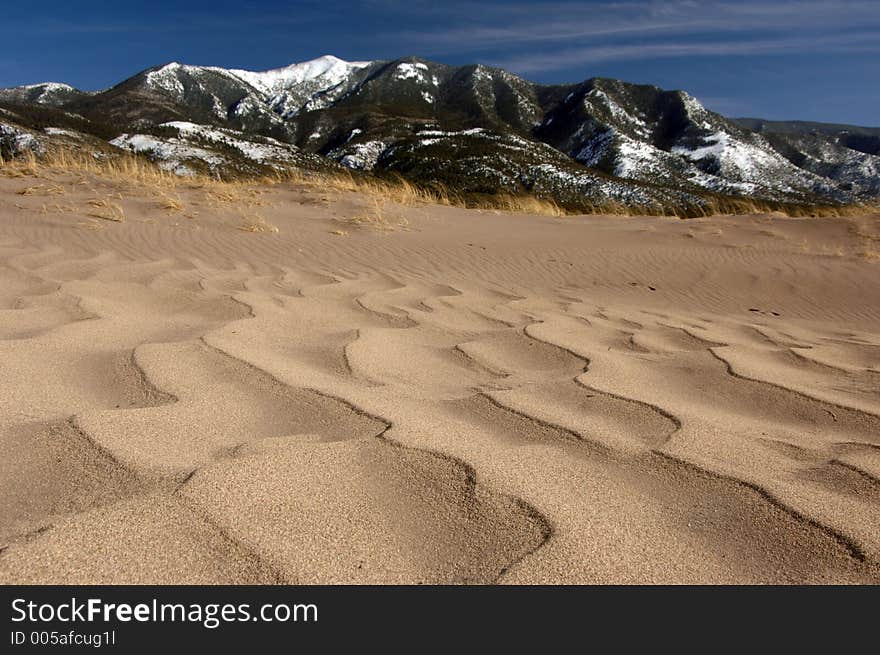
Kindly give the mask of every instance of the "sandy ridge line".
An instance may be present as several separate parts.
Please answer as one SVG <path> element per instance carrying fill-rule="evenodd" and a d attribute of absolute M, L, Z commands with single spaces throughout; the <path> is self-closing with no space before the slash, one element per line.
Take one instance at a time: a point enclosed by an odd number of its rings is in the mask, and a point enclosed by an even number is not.
<path fill-rule="evenodd" d="M 153 401 L 143 407 L 136 408 L 141 409 L 145 407 L 157 407 L 180 402 L 179 398 L 175 395 L 162 390 L 151 381 L 146 371 L 137 360 L 137 347 L 131 350 L 127 361 L 135 377 L 134 382 L 141 386 L 145 398 Z M 130 472 L 137 479 L 143 480 L 143 478 L 137 471 L 120 460 L 108 449 L 93 439 L 79 423 L 77 413 L 67 418 L 66 422 L 74 432 L 78 436 L 93 449 L 106 458 L 116 466 Z M 119 408 L 113 411 L 128 411 L 129 408 Z"/>
<path fill-rule="evenodd" d="M 274 584 L 290 584 L 278 568 L 245 544 L 234 538 L 223 528 L 214 521 L 194 503 L 179 492 L 183 487 L 197 472 L 198 467 L 185 475 L 167 495 L 173 496 L 231 546 L 259 568 L 269 573 Z M 97 442 L 77 423 L 77 415 L 72 415 L 66 422 L 77 436 L 92 449 L 108 460 L 112 465 L 129 473 L 136 479 L 146 483 L 153 482 L 153 486 L 146 488 L 135 496 L 149 496 L 150 492 L 163 487 L 163 483 L 147 479 L 140 475 L 136 468 L 127 465 L 116 457 L 112 452 Z M 129 361 L 140 383 L 146 391 L 146 396 L 161 397 L 163 401 L 154 403 L 146 407 L 154 407 L 181 402 L 176 395 L 163 391 L 150 380 L 147 372 L 137 361 L 137 347 L 131 350 Z M 48 524 L 11 540 L 15 542 L 25 542 L 38 537 L 54 528 L 54 524 Z M 9 547 L 5 545 L 0 550 L 0 555 Z M 106 508 L 116 504 L 111 502 Z M 128 411 L 120 407 L 120 411 Z"/>
<path fill-rule="evenodd" d="M 472 465 L 453 455 L 432 449 L 415 447 L 400 442 L 388 434 L 394 427 L 393 422 L 386 418 L 371 412 L 346 399 L 331 393 L 310 387 L 301 388 L 344 405 L 353 412 L 369 419 L 385 424 L 384 428 L 373 437 L 389 447 L 408 451 L 425 453 L 439 458 L 450 463 L 464 471 L 469 496 L 473 496 L 478 484 L 488 491 L 510 500 L 525 513 L 527 517 L 537 524 L 541 537 L 540 543 L 503 567 L 495 581 L 496 582 L 520 562 L 536 552 L 550 540 L 554 532 L 553 525 L 549 518 L 524 499 L 509 493 L 498 491 L 487 485 L 477 482 L 477 471 Z M 203 335 L 199 340 L 209 348 L 266 376 L 285 386 L 291 386 L 267 371 L 231 354 L 219 347 L 209 344 Z M 198 471 L 193 471 L 186 480 L 189 481 Z"/>
<path fill-rule="evenodd" d="M 653 411 L 673 423 L 674 429 L 663 439 L 663 445 L 670 442 L 677 432 L 682 429 L 683 423 L 681 419 L 658 405 L 600 389 L 592 386 L 583 381 L 582 376 L 585 374 L 580 374 L 573 379 L 575 384 L 591 392 L 612 398 L 616 400 L 636 405 Z"/>
<path fill-rule="evenodd" d="M 6 543 L 0 545 L 0 556 L 2 556 L 9 548 L 13 544 L 26 543 L 36 539 L 42 535 L 47 533 L 52 530 L 55 526 L 54 524 L 47 524 L 34 529 L 25 533 L 9 536 Z"/>
<path fill-rule="evenodd" d="M 343 345 L 342 352 L 342 360 L 347 373 L 351 378 L 371 387 L 378 387 L 385 386 L 384 383 L 364 377 L 357 373 L 351 363 L 351 356 L 349 350 L 361 337 L 361 328 L 355 328 L 353 337 Z"/>
<path fill-rule="evenodd" d="M 545 324 L 547 320 L 537 320 L 523 327 L 522 331 L 525 336 L 533 340 L 563 351 L 571 356 L 584 362 L 583 371 L 578 375 L 581 375 L 588 372 L 591 361 L 589 357 L 585 356 L 559 344 L 549 341 L 530 333 L 530 328 L 536 325 Z"/>
<path fill-rule="evenodd" d="M 109 450 L 98 443 L 83 429 L 77 423 L 77 415 L 73 415 L 58 423 L 67 425 L 73 435 L 87 447 L 106 460 L 114 468 L 125 471 L 139 481 L 146 483 L 151 481 L 146 480 L 135 470 L 120 460 Z M 25 543 L 38 537 L 54 528 L 55 523 L 50 523 L 24 533 L 8 537 L 8 542 L 0 547 L 0 557 L 12 543 Z M 130 497 L 124 497 L 102 506 L 109 507 Z M 142 492 L 133 495 L 145 495 L 149 493 L 150 487 L 146 487 Z M 75 515 L 80 512 L 74 512 L 70 515 Z"/>
<path fill-rule="evenodd" d="M 387 434 L 393 429 L 393 422 L 383 417 L 374 414 L 336 395 L 310 387 L 302 387 L 303 389 L 345 405 L 352 411 L 365 417 L 385 424 L 385 428 L 374 436 L 390 447 L 435 455 L 465 470 L 470 495 L 474 493 L 477 483 L 477 473 L 473 466 L 459 458 L 436 450 L 405 445 L 395 440 Z M 509 499 L 530 519 L 540 527 L 541 539 L 537 545 L 503 567 L 496 578 L 495 583 L 521 562 L 544 546 L 552 537 L 554 530 L 550 519 L 522 498 L 486 487 L 491 491 Z M 378 292 L 367 292 L 354 298 L 354 302 L 365 311 L 390 322 L 407 321 L 400 329 L 419 328 L 422 324 L 413 319 L 409 311 L 402 309 L 403 315 L 393 315 L 370 308 L 364 304 L 364 297 Z M 209 344 L 204 334 L 199 340 L 209 348 L 265 375 L 283 385 L 290 386 L 269 372 L 235 356 L 219 347 Z M 348 355 L 348 347 L 360 337 L 361 330 L 357 327 L 354 339 L 343 347 L 343 359 L 349 373 L 356 379 Z M 453 349 L 471 361 L 495 375 L 495 371 L 475 360 L 456 344 Z M 451 293 L 440 295 L 450 297 L 463 296 L 464 292 L 446 284 Z M 510 408 L 505 407 L 486 394 L 477 393 L 501 409 L 513 412 Z M 580 435 L 560 427 L 547 424 L 550 428 L 569 433 L 575 438 L 581 440 Z M 484 316 L 488 320 L 511 328 L 516 325 Z M 408 284 L 390 278 L 397 285 L 394 289 L 408 288 Z M 187 476 L 179 489 L 197 474 L 197 468 Z M 255 308 L 245 302 L 251 311 L 251 317 L 256 318 Z M 335 276 L 333 284 L 342 284 L 343 280 Z M 298 289 L 299 297 L 310 297 L 303 293 L 303 289 Z M 525 418 L 541 423 L 532 417 L 521 415 Z M 434 311 L 421 300 L 422 304 L 429 310 Z M 585 370 L 589 363 L 585 361 Z M 524 298 L 517 296 L 514 300 Z"/>
<path fill-rule="evenodd" d="M 140 344 L 131 350 L 129 360 L 131 366 L 134 373 L 138 376 L 138 380 L 146 392 L 144 396 L 155 401 L 147 405 L 153 407 L 180 402 L 180 400 L 175 394 L 167 392 L 161 389 L 150 379 L 146 369 L 138 362 L 137 355 L 138 348 L 145 344 Z"/>
<path fill-rule="evenodd" d="M 802 347 L 793 346 L 789 346 L 785 349 L 790 352 L 795 358 L 807 365 L 830 370 L 838 374 L 843 374 L 848 375 L 855 372 L 864 373 L 868 375 L 877 375 L 880 382 L 880 371 L 869 369 L 861 369 L 847 368 L 816 360 L 807 356 L 798 350 L 809 350 Z"/>
<path fill-rule="evenodd" d="M 672 438 L 682 427 L 682 421 L 672 413 L 654 404 L 610 392 L 593 387 L 583 381 L 581 377 L 589 373 L 590 358 L 558 344 L 530 333 L 529 328 L 534 325 L 545 323 L 547 321 L 539 320 L 524 327 L 522 331 L 525 336 L 540 343 L 559 349 L 584 362 L 584 367 L 582 372 L 572 378 L 575 384 L 591 392 L 625 402 L 631 403 L 654 411 L 674 424 L 674 430 L 664 438 L 663 443 L 668 443 Z M 525 418 L 544 424 L 549 427 L 569 432 L 574 435 L 580 440 L 594 444 L 597 448 L 611 453 L 613 449 L 589 439 L 576 432 L 548 422 L 543 422 L 536 418 L 503 405 L 496 399 L 485 394 L 481 394 L 500 407 L 518 414 Z"/>
<path fill-rule="evenodd" d="M 676 326 L 661 322 L 657 322 L 656 325 L 662 327 L 672 330 L 681 331 L 687 336 L 705 345 L 705 349 L 709 349 L 715 347 L 723 347 L 731 345 L 725 342 L 720 342 L 708 339 L 693 332 L 693 329 L 686 326 Z"/>
<path fill-rule="evenodd" d="M 398 315 L 388 313 L 373 309 L 365 305 L 363 301 L 364 294 L 353 298 L 354 303 L 361 309 L 369 314 L 377 317 L 384 322 L 389 323 L 391 327 L 403 329 L 418 327 L 421 325 L 406 313 Z"/>
<path fill-rule="evenodd" d="M 184 482 L 170 494 L 173 496 L 200 520 L 242 555 L 245 559 L 250 561 L 258 568 L 269 574 L 272 584 L 296 584 L 296 580 L 289 579 L 284 574 L 281 568 L 268 557 L 249 546 L 242 541 L 233 537 L 227 530 L 216 522 L 197 503 L 180 492 Z M 197 472 L 194 471 L 188 476 L 187 481 Z"/>
<path fill-rule="evenodd" d="M 687 468 L 698 475 L 702 475 L 746 489 L 756 494 L 764 501 L 789 515 L 798 522 L 820 531 L 832 539 L 845 549 L 851 558 L 861 563 L 875 564 L 874 560 L 870 559 L 862 547 L 853 539 L 838 530 L 811 517 L 790 506 L 759 484 L 730 475 L 717 472 L 684 459 L 660 450 L 652 450 L 651 454 L 680 466 Z"/>
<path fill-rule="evenodd" d="M 839 411 L 852 413 L 873 422 L 880 421 L 880 414 L 875 414 L 869 411 L 843 405 L 813 396 L 807 393 L 800 391 L 769 381 L 750 377 L 736 371 L 730 362 L 716 352 L 714 347 L 706 349 L 714 358 L 723 364 L 728 375 L 732 377 L 761 385 L 765 385 L 800 398 L 811 404 L 817 405 L 821 409 L 829 413 L 834 421 L 838 421 L 835 415 L 824 406 L 833 408 Z"/>
<path fill-rule="evenodd" d="M 842 442 L 838 442 L 834 445 L 855 446 L 857 447 L 880 451 L 880 444 L 874 444 L 862 442 L 850 441 L 844 441 Z"/>
<path fill-rule="evenodd" d="M 267 562 L 266 558 L 232 536 L 194 503 L 179 492 L 188 481 L 197 473 L 198 469 L 194 469 L 186 475 L 168 495 L 173 496 L 231 546 L 235 550 L 239 551 L 244 557 L 254 563 L 257 567 L 270 573 L 275 584 L 291 584 L 274 564 Z M 74 417 L 70 417 L 69 422 L 76 433 L 92 446 L 97 451 L 107 458 L 115 465 L 129 472 L 137 479 L 144 480 L 134 468 L 127 466 L 119 460 L 109 451 L 95 442 L 87 433 L 74 423 Z M 32 536 L 38 536 L 53 528 L 53 524 L 24 535 L 26 540 Z M 144 490 L 139 496 L 150 496 L 149 490 Z M 161 488 L 161 483 L 156 486 Z M 111 503 L 108 507 L 116 503 Z"/>
<path fill-rule="evenodd" d="M 570 437 L 571 442 L 583 444 L 591 448 L 598 454 L 614 459 L 620 455 L 615 450 L 576 431 L 546 420 L 538 418 L 516 408 L 510 407 L 487 392 L 478 392 L 476 396 L 484 398 L 492 405 L 500 410 L 507 412 L 517 417 L 552 431 L 562 433 Z"/>
<path fill-rule="evenodd" d="M 467 360 L 469 364 L 497 378 L 509 378 L 512 374 L 502 369 L 496 368 L 478 360 L 476 357 L 466 352 L 462 346 L 467 341 L 453 345 L 452 350 L 463 358 Z"/>
<path fill-rule="evenodd" d="M 728 374 L 733 377 L 755 383 L 766 385 L 801 398 L 812 404 L 817 405 L 830 414 L 833 420 L 837 420 L 836 416 L 822 405 L 826 405 L 844 412 L 851 412 L 872 421 L 880 419 L 880 415 L 856 408 L 843 405 L 823 399 L 765 380 L 750 377 L 736 372 L 731 363 L 718 353 L 716 349 L 732 346 L 728 343 L 711 341 L 695 334 L 685 327 L 673 326 L 661 323 L 664 327 L 680 330 L 695 339 L 708 344 L 716 344 L 705 348 L 714 358 L 723 364 Z M 651 403 L 619 395 L 592 387 L 581 380 L 581 374 L 574 378 L 574 382 L 587 389 L 625 401 L 636 403 L 654 410 L 677 424 L 677 429 L 681 429 L 682 423 L 680 419 L 662 408 Z M 589 359 L 583 355 L 529 333 L 528 328 L 547 321 L 537 321 L 525 327 L 523 331 L 525 335 L 535 340 L 561 349 L 578 358 L 588 362 L 583 373 L 588 373 Z M 759 331 L 764 338 L 771 339 Z M 780 346 L 771 340 L 774 345 Z"/>
<path fill-rule="evenodd" d="M 866 552 L 858 542 L 836 529 L 791 507 L 761 485 L 732 475 L 728 475 L 714 471 L 655 448 L 650 451 L 654 455 L 668 459 L 702 474 L 746 488 L 756 493 L 765 501 L 785 512 L 798 521 L 821 531 L 843 546 L 852 558 L 860 562 L 869 562 Z M 656 405 L 595 389 L 582 381 L 581 376 L 588 372 L 589 359 L 568 349 L 530 334 L 527 325 L 523 331 L 525 335 L 543 343 L 558 347 L 587 362 L 584 373 L 580 374 L 574 378 L 574 382 L 584 388 L 624 401 L 650 408 L 674 423 L 676 428 L 668 436 L 664 443 L 668 443 L 676 433 L 682 429 L 683 423 L 678 417 Z M 826 402 L 779 385 L 750 378 L 734 373 L 730 364 L 714 351 L 714 347 L 725 347 L 727 344 L 705 348 L 715 358 L 725 364 L 727 371 L 732 377 L 768 385 L 804 398 L 820 406 Z M 861 469 L 841 462 L 841 464 L 868 478 L 873 483 L 880 484 L 880 481 Z M 837 405 L 833 403 L 826 403 L 843 411 L 849 410 L 869 418 L 875 418 L 873 414 Z M 538 420 L 524 413 L 508 408 L 507 409 L 521 416 L 552 427 L 558 427 L 550 423 Z M 714 343 L 693 335 L 689 335 L 705 343 Z M 487 396 L 495 404 L 504 407 L 494 399 Z M 689 334 L 685 328 L 677 328 Z"/>
<path fill-rule="evenodd" d="M 840 466 L 853 472 L 862 477 L 871 485 L 875 487 L 880 491 L 880 478 L 879 478 L 857 466 L 839 459 L 835 457 L 827 461 L 830 464 Z"/>

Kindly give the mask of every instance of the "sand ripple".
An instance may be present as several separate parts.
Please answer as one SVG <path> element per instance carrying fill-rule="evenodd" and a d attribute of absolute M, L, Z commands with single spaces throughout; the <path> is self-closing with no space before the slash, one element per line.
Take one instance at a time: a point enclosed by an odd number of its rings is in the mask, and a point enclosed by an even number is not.
<path fill-rule="evenodd" d="M 548 219 L 478 216 L 451 209 L 442 220 L 430 216 L 408 233 L 335 237 L 309 223 L 290 237 L 218 229 L 176 230 L 159 224 L 120 224 L 96 233 L 16 214 L 5 216 L 0 241 L 0 447 L 5 464 L 0 509 L 0 578 L 5 582 L 235 582 L 360 583 L 519 582 L 880 582 L 880 307 L 872 264 L 703 243 L 672 222 L 639 233 L 634 222 L 598 220 L 570 224 Z"/>

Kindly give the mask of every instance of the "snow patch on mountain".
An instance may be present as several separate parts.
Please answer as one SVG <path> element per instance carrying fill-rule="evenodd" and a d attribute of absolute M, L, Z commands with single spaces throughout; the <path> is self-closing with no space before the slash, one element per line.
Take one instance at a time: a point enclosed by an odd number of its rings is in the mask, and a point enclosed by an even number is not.
<path fill-rule="evenodd" d="M 709 110 L 687 93 L 599 78 L 566 88 L 537 86 L 510 73 L 480 65 L 456 69 L 411 58 L 392 62 L 348 62 L 329 56 L 266 71 L 191 66 L 175 62 L 141 73 L 108 94 L 85 97 L 71 86 L 53 83 L 0 90 L 0 102 L 74 108 L 80 115 L 57 116 L 59 128 L 42 129 L 45 123 L 24 114 L 8 116 L 12 126 L 33 128 L 16 138 L 3 131 L 4 153 L 12 150 L 15 139 L 47 142 L 69 126 L 88 135 L 106 134 L 105 116 L 128 132 L 113 142 L 165 162 L 166 168 L 198 161 L 210 167 L 231 165 L 240 172 L 263 173 L 263 166 L 294 164 L 336 166 L 318 153 L 352 168 L 396 170 L 417 180 L 441 180 L 481 193 L 502 190 L 580 189 L 585 198 L 610 197 L 642 202 L 645 198 L 695 201 L 705 191 L 797 202 L 846 201 L 880 195 L 880 158 L 872 141 L 857 141 L 849 133 L 758 132 Z M 492 131 L 458 129 L 470 125 L 492 125 Z"/>
<path fill-rule="evenodd" d="M 260 137 L 259 141 L 242 138 L 241 133 L 216 127 L 180 121 L 163 123 L 161 127 L 169 127 L 177 130 L 180 136 L 191 139 L 195 138 L 215 144 L 233 148 L 247 158 L 257 163 L 264 164 L 280 161 L 291 162 L 295 159 L 293 155 L 297 150 L 294 146 L 266 137 Z"/>
<path fill-rule="evenodd" d="M 709 112 L 696 98 L 685 92 L 681 91 L 678 93 L 684 108 L 687 115 L 693 123 L 703 129 L 708 130 L 712 129 L 709 119 Z"/>
<path fill-rule="evenodd" d="M 414 63 L 404 63 L 397 64 L 395 75 L 395 79 L 402 80 L 406 80 L 413 79 L 419 82 L 427 83 L 429 79 L 427 75 L 429 70 L 428 66 L 420 62 Z"/>
<path fill-rule="evenodd" d="M 39 105 L 56 106 L 62 105 L 66 102 L 81 96 L 95 95 L 91 92 L 82 92 L 67 84 L 52 82 L 47 82 L 16 87 L 0 89 L 0 101 L 4 100 L 22 104 L 34 103 Z"/>
<path fill-rule="evenodd" d="M 588 109 L 595 108 L 603 109 L 608 112 L 610 118 L 622 126 L 631 130 L 640 137 L 645 138 L 650 138 L 650 131 L 644 119 L 631 113 L 625 109 L 602 90 L 597 88 L 592 88 L 584 98 L 584 102 Z"/>
<path fill-rule="evenodd" d="M 799 167 L 827 179 L 841 182 L 858 197 L 867 198 L 875 198 L 880 195 L 880 155 L 873 154 L 851 149 L 841 142 L 839 137 L 829 141 L 816 134 L 806 134 L 786 137 L 786 144 L 796 153 Z"/>
<path fill-rule="evenodd" d="M 822 183 L 813 175 L 796 167 L 780 155 L 759 135 L 752 136 L 754 143 L 749 143 L 723 130 L 714 132 L 703 138 L 701 145 L 677 145 L 672 147 L 671 151 L 696 164 L 701 171 L 723 178 L 732 183 L 748 183 L 752 189 L 762 188 L 793 195 L 798 191 L 792 184 L 808 189 Z"/>
<path fill-rule="evenodd" d="M 43 147 L 40 141 L 35 135 L 28 131 L 5 123 L 0 122 L 0 152 L 5 156 L 15 156 L 27 152 L 42 153 Z"/>
<path fill-rule="evenodd" d="M 330 55 L 326 55 L 309 61 L 291 64 L 285 67 L 258 72 L 236 69 L 229 69 L 225 71 L 238 77 L 266 95 L 270 96 L 283 90 L 287 90 L 307 82 L 319 79 L 327 87 L 335 86 L 345 80 L 354 71 L 368 66 L 373 62 L 367 61 L 349 62 Z"/>
<path fill-rule="evenodd" d="M 612 127 L 600 132 L 584 143 L 578 152 L 574 155 L 574 159 L 589 167 L 596 167 L 606 155 L 614 140 L 615 132 Z M 575 138 L 583 131 L 583 127 L 575 134 Z"/>
<path fill-rule="evenodd" d="M 426 130 L 422 130 L 418 132 L 419 136 L 435 136 L 442 137 L 463 136 L 484 135 L 488 138 L 490 138 L 494 135 L 487 134 L 485 128 L 469 128 L 464 130 L 454 131 L 447 131 L 430 129 Z"/>
<path fill-rule="evenodd" d="M 62 136 L 75 139 L 80 139 L 84 136 L 81 133 L 66 129 L 62 128 L 52 127 L 46 127 L 44 130 L 47 135 L 54 136 Z"/>
<path fill-rule="evenodd" d="M 656 201 L 646 190 L 636 186 L 603 178 L 590 173 L 575 173 L 552 164 L 541 164 L 530 167 L 520 175 L 520 181 L 529 188 L 555 194 L 562 194 L 568 197 L 583 197 L 599 205 L 611 201 L 621 202 L 631 205 L 649 206 Z"/>
<path fill-rule="evenodd" d="M 178 75 L 181 71 L 186 72 L 197 72 L 199 67 L 193 67 L 185 66 L 176 62 L 172 62 L 156 70 L 147 73 L 145 80 L 146 85 L 154 90 L 167 92 L 182 99 L 185 89 Z"/>
<path fill-rule="evenodd" d="M 663 160 L 668 154 L 652 145 L 633 139 L 622 134 L 618 134 L 616 143 L 617 149 L 617 155 L 615 161 L 614 174 L 619 177 L 630 179 L 647 179 L 659 177 L 667 172 L 668 168 Z"/>
<path fill-rule="evenodd" d="M 237 104 L 236 115 L 247 115 L 267 108 L 284 117 L 292 116 L 305 109 L 320 109 L 333 99 L 332 90 L 343 85 L 353 73 L 371 65 L 370 61 L 350 62 L 328 55 L 310 61 L 295 63 L 285 67 L 263 71 L 255 71 L 186 65 L 173 62 L 146 74 L 145 83 L 151 89 L 170 95 L 179 101 L 183 99 L 186 90 L 180 75 L 186 75 L 198 83 L 208 72 L 223 76 L 254 91 Z M 225 118 L 226 111 L 219 99 L 215 97 L 214 112 L 218 117 Z M 320 96 L 331 95 L 322 101 Z"/>
<path fill-rule="evenodd" d="M 35 102 L 42 104 L 52 104 L 67 95 L 78 92 L 75 88 L 67 84 L 52 82 L 25 86 L 24 88 L 30 90 L 39 89 L 39 95 L 35 98 Z"/>
<path fill-rule="evenodd" d="M 330 153 L 330 157 L 337 160 L 340 164 L 350 169 L 365 170 L 370 170 L 374 168 L 379 158 L 386 149 L 387 145 L 384 141 L 374 140 L 361 143 L 354 144 L 344 149 L 338 149 Z"/>
<path fill-rule="evenodd" d="M 165 139 L 143 134 L 123 134 L 110 141 L 112 145 L 138 154 L 142 154 L 157 162 L 160 167 L 182 176 L 192 176 L 196 172 L 186 163 L 193 160 L 200 161 L 214 169 L 224 163 L 224 158 L 215 153 L 204 148 L 198 147 L 176 138 Z"/>

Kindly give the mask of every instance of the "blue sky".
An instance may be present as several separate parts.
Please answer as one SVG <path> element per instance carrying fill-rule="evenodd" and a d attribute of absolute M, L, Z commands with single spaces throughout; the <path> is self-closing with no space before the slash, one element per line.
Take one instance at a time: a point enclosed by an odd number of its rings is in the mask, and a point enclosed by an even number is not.
<path fill-rule="evenodd" d="M 211 0 L 133 2 L 96 0 L 44 0 L 34 3 L 4 3 L 3 45 L 0 49 L 0 86 L 59 80 L 89 90 L 107 87 L 147 67 L 170 61 L 262 70 L 329 54 L 352 60 L 389 59 L 411 54 L 450 64 L 482 63 L 504 67 L 529 79 L 544 83 L 575 82 L 597 75 L 688 90 L 713 109 L 732 116 L 757 116 L 880 125 L 880 0 L 706 0 L 635 0 L 478 2 L 405 0 L 262 2 Z"/>

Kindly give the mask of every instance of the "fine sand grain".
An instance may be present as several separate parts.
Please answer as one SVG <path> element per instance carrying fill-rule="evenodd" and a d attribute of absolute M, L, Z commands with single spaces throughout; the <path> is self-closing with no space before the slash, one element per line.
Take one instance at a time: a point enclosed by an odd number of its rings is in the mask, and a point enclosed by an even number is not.
<path fill-rule="evenodd" d="M 880 216 L 816 219 L 748 216 L 695 219 L 531 216 L 386 202 L 378 224 L 352 222 L 372 200 L 286 184 L 252 190 L 248 208 L 182 186 L 172 209 L 146 192 L 105 180 L 0 178 L 0 581 L 7 583 L 880 583 Z M 112 199 L 113 220 L 96 216 L 95 197 Z M 24 189 L 53 188 L 51 199 Z"/>

